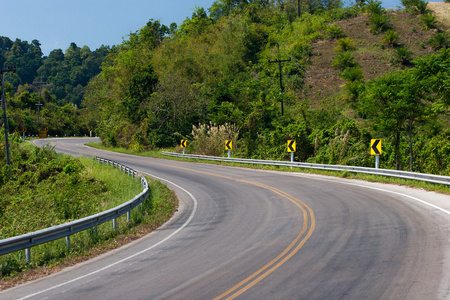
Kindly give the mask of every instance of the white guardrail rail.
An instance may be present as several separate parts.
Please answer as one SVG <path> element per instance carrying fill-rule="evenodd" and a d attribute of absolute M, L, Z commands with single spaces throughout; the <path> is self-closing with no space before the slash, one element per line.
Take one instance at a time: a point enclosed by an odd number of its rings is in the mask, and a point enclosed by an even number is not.
<path fill-rule="evenodd" d="M 291 167 L 315 169 L 333 171 L 345 171 L 358 173 L 362 173 L 383 176 L 395 177 L 413 180 L 424 181 L 437 184 L 450 185 L 450 177 L 444 176 L 412 172 L 392 170 L 353 166 L 335 165 L 329 165 L 309 163 L 267 160 L 249 159 L 237 158 L 229 158 L 212 156 L 196 155 L 178 153 L 162 152 L 163 155 L 196 159 L 207 160 L 230 162 L 236 163 L 253 164 L 270 165 Z"/>
<path fill-rule="evenodd" d="M 130 211 L 141 203 L 147 198 L 149 191 L 147 180 L 137 172 L 119 163 L 98 157 L 94 158 L 101 163 L 110 165 L 119 169 L 127 174 L 140 179 L 143 190 L 140 194 L 123 204 L 116 207 L 94 215 L 70 222 L 21 235 L 0 240 L 0 255 L 1 255 L 25 249 L 27 262 L 31 262 L 31 247 L 35 246 L 65 237 L 67 248 L 70 249 L 70 235 L 91 228 L 108 221 L 113 220 L 113 228 L 116 229 L 116 218 L 127 213 L 127 220 L 130 220 Z"/>

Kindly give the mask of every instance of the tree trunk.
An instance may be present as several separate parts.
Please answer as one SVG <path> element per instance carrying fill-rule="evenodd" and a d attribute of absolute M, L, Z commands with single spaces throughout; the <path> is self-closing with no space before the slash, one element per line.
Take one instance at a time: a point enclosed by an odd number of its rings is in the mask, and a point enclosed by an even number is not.
<path fill-rule="evenodd" d="M 398 129 L 396 133 L 395 144 L 395 158 L 396 170 L 400 170 L 399 152 L 400 135 L 400 131 Z"/>
<path fill-rule="evenodd" d="M 413 172 L 413 148 L 412 143 L 413 145 L 412 132 L 413 120 L 411 117 L 409 121 L 409 126 L 407 130 L 406 129 L 409 138 L 410 150 L 410 171 Z"/>

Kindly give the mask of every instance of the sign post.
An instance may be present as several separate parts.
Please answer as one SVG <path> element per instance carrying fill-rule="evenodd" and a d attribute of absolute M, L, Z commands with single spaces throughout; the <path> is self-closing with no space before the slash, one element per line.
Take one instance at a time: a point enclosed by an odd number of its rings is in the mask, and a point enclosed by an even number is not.
<path fill-rule="evenodd" d="M 93 128 L 91 126 L 89 129 L 90 133 L 90 137 L 92 137 Z"/>
<path fill-rule="evenodd" d="M 296 150 L 296 141 L 294 140 L 288 140 L 287 145 L 287 151 L 291 153 L 291 162 L 294 162 L 294 154 Z"/>
<path fill-rule="evenodd" d="M 228 150 L 228 158 L 232 157 L 231 156 L 232 144 L 232 140 L 226 140 L 225 145 L 225 150 Z"/>
<path fill-rule="evenodd" d="M 181 140 L 181 142 L 180 146 L 183 150 L 183 155 L 185 155 L 186 141 L 187 140 Z"/>
<path fill-rule="evenodd" d="M 382 153 L 382 146 L 381 139 L 372 139 L 371 142 L 371 155 L 374 155 L 375 157 L 375 168 L 379 169 L 379 157 Z"/>

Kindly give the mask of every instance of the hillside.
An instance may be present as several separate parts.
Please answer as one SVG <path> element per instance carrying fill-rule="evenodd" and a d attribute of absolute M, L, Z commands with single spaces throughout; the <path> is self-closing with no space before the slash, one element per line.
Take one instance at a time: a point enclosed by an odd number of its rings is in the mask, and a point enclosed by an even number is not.
<path fill-rule="evenodd" d="M 387 46 L 383 43 L 383 33 L 375 35 L 371 33 L 370 29 L 369 18 L 367 14 L 363 14 L 355 18 L 336 22 L 335 24 L 341 27 L 345 33 L 346 37 L 351 39 L 355 42 L 356 50 L 352 53 L 360 65 L 366 81 L 377 77 L 383 74 L 404 68 L 404 66 L 394 62 L 395 56 L 395 47 Z M 332 62 L 337 53 L 334 49 L 337 45 L 335 40 L 326 39 L 328 40 L 321 40 L 313 44 L 313 48 L 311 64 L 307 71 L 306 82 L 306 86 L 309 87 L 307 95 L 310 103 L 315 107 L 320 107 L 320 103 L 323 98 L 336 96 L 343 91 L 343 85 L 347 82 L 338 75 L 338 70 L 332 67 Z M 409 50 L 413 52 L 412 59 L 434 53 L 436 52 L 426 43 L 438 30 L 425 30 L 420 20 L 420 16 L 402 11 L 400 12 L 388 12 L 392 29 L 400 34 L 400 39 L 397 47 L 407 46 Z M 446 3 L 430 3 L 429 6 L 434 8 L 440 20 L 444 20 L 444 12 L 443 8 L 450 8 L 450 4 Z M 449 27 L 447 23 L 440 22 L 438 26 L 441 29 L 447 31 Z"/>
<path fill-rule="evenodd" d="M 48 127 L 51 135 L 78 134 L 92 128 L 106 146 L 119 147 L 140 151 L 178 146 L 181 139 L 188 140 L 189 153 L 205 154 L 213 152 L 223 154 L 223 139 L 232 139 L 236 156 L 258 158 L 287 159 L 286 140 L 299 140 L 295 160 L 322 163 L 373 166 L 373 159 L 368 152 L 371 138 L 383 138 L 383 146 L 387 151 L 380 167 L 414 170 L 442 174 L 450 173 L 450 154 L 444 142 L 450 141 L 448 110 L 450 106 L 449 83 L 442 74 L 450 74 L 450 38 L 444 16 L 438 19 L 426 11 L 427 1 L 417 0 L 404 10 L 385 10 L 379 0 L 344 7 L 341 1 L 330 1 L 323 8 L 323 2 L 311 1 L 299 17 L 291 4 L 296 1 L 219 1 L 207 11 L 199 7 L 176 28 L 170 28 L 153 19 L 106 55 L 99 74 L 90 79 L 83 93 L 82 108 L 68 106 L 58 109 L 45 102 L 47 92 L 43 91 L 44 107 L 39 125 Z M 14 93 L 10 91 L 7 95 L 11 117 L 10 132 L 27 128 L 27 132 L 38 130 L 35 113 L 38 93 Z M 435 5 L 437 15 L 444 15 L 440 8 L 448 4 Z M 282 67 L 275 60 L 283 61 Z"/>
<path fill-rule="evenodd" d="M 428 7 L 433 11 L 440 22 L 448 27 L 449 25 L 450 27 L 450 3 L 440 2 L 428 2 Z"/>

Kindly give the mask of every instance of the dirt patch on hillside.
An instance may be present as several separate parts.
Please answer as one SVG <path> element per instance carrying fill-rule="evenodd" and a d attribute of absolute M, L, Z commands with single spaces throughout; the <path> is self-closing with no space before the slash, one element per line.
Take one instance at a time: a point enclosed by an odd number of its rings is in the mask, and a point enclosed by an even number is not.
<path fill-rule="evenodd" d="M 428 4 L 428 8 L 434 12 L 436 16 L 436 17 L 439 21 L 447 26 L 450 26 L 450 3 L 440 2 L 429 2 Z"/>
<path fill-rule="evenodd" d="M 352 54 L 360 65 L 365 81 L 373 79 L 387 73 L 403 69 L 409 66 L 404 66 L 396 62 L 396 47 L 407 47 L 412 53 L 412 59 L 437 52 L 429 46 L 428 41 L 436 34 L 437 30 L 425 30 L 419 15 L 415 15 L 404 11 L 390 11 L 388 15 L 391 26 L 400 36 L 399 44 L 395 47 L 386 45 L 383 39 L 384 33 L 372 34 L 367 14 L 362 14 L 355 18 L 336 22 L 343 30 L 348 38 L 353 39 L 356 48 Z M 306 90 L 302 97 L 314 108 L 322 107 L 323 99 L 335 97 L 339 102 L 346 83 L 339 75 L 337 69 L 332 67 L 332 62 L 337 53 L 335 49 L 337 45 L 335 39 L 327 39 L 318 41 L 312 45 L 312 52 L 311 63 L 308 67 L 305 80 Z M 440 30 L 449 30 L 447 23 L 440 22 L 438 26 Z M 440 7 L 449 8 L 448 3 L 432 3 Z"/>

